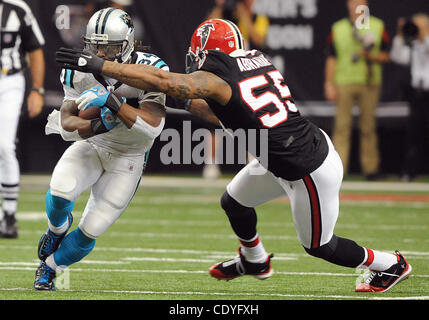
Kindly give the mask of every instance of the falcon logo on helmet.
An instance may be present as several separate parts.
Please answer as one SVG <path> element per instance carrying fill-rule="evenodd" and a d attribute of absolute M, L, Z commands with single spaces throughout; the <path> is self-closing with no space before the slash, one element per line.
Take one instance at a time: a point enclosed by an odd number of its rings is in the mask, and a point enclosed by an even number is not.
<path fill-rule="evenodd" d="M 221 19 L 211 19 L 203 22 L 194 32 L 191 39 L 191 43 L 186 58 L 186 71 L 189 73 L 195 71 L 202 64 L 201 61 L 205 59 L 204 55 L 207 50 L 218 50 L 227 54 L 230 54 L 238 50 L 244 50 L 244 41 L 240 31 L 236 25 L 230 21 Z"/>
<path fill-rule="evenodd" d="M 204 24 L 197 29 L 197 37 L 199 36 L 201 40 L 201 49 L 202 51 L 205 47 L 209 38 L 211 30 L 215 30 L 213 24 Z"/>

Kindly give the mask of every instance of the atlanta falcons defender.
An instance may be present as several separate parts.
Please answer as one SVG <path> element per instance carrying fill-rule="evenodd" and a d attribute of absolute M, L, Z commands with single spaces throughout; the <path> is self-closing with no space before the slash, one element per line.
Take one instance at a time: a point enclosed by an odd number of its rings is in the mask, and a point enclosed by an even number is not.
<path fill-rule="evenodd" d="M 239 128 L 268 130 L 268 164 L 264 175 L 251 173 L 260 171 L 262 164 L 254 160 L 241 170 L 229 184 L 221 199 L 221 204 L 241 245 L 236 258 L 213 265 L 209 272 L 214 278 L 228 280 L 244 275 L 251 275 L 259 279 L 266 279 L 274 273 L 271 264 L 272 254 L 268 255 L 257 232 L 257 217 L 254 207 L 273 199 L 287 195 L 290 199 L 292 213 L 299 240 L 308 254 L 341 266 L 369 268 L 371 271 L 365 281 L 356 287 L 355 291 L 378 292 L 387 291 L 410 274 L 411 267 L 399 252 L 392 254 L 361 247 L 353 241 L 333 234 L 339 211 L 339 193 L 343 175 L 342 163 L 328 136 L 299 113 L 283 76 L 260 51 L 244 51 L 242 37 L 237 27 L 230 21 L 215 19 L 203 22 L 193 34 L 187 58 L 187 74 L 168 73 L 150 66 L 121 65 L 117 63 L 105 61 L 85 52 L 61 48 L 57 55 L 57 62 L 65 66 L 86 72 L 98 72 L 138 88 L 163 92 L 180 99 L 198 99 L 186 104 L 189 110 L 197 114 L 209 116 L 213 112 L 225 127 L 235 130 Z"/>
<path fill-rule="evenodd" d="M 139 184 L 150 148 L 164 126 L 165 110 L 165 94 L 132 88 L 118 81 L 96 74 L 84 73 L 64 68 L 61 75 L 65 96 L 60 112 L 56 111 L 49 116 L 46 133 L 59 133 L 66 140 L 77 141 L 66 150 L 53 171 L 49 190 L 46 195 L 46 208 L 49 229 L 42 235 L 38 247 L 38 255 L 41 261 L 33 287 L 38 290 L 55 290 L 54 279 L 57 271 L 79 261 L 91 252 L 98 238 L 118 219 L 130 202 Z M 169 67 L 156 55 L 134 51 L 134 28 L 130 17 L 125 11 L 109 8 L 96 12 L 89 21 L 85 38 L 86 48 L 95 56 L 102 60 L 117 61 L 122 65 L 135 64 L 146 64 L 167 72 Z M 73 219 L 72 212 L 75 199 L 87 188 L 91 188 L 91 194 L 78 227 L 67 235 Z M 77 104 L 84 99 L 81 93 L 86 93 L 85 97 L 98 96 L 97 103 L 93 103 L 93 108 L 99 108 L 101 116 L 91 120 L 86 120 L 78 116 Z M 127 103 L 123 103 L 126 97 Z"/>

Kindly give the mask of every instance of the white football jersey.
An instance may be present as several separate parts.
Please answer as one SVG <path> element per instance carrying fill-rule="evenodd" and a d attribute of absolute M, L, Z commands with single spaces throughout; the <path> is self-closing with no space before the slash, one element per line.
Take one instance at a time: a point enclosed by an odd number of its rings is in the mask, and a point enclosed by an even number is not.
<path fill-rule="evenodd" d="M 164 93 L 156 92 L 150 92 L 135 88 L 121 83 L 117 80 L 105 77 L 101 75 L 81 72 L 73 70 L 63 69 L 60 78 L 64 91 L 64 101 L 71 100 L 76 100 L 84 91 L 94 87 L 103 86 L 108 89 L 127 99 L 127 103 L 137 108 L 142 102 L 154 102 L 159 104 L 165 106 L 166 97 Z M 121 120 L 117 119 L 118 125 L 108 132 L 89 138 L 87 140 L 101 147 L 106 148 L 108 152 L 121 153 L 132 155 L 143 154 L 149 150 L 153 144 L 154 139 L 140 134 L 137 135 L 125 126 Z M 166 71 L 170 70 L 165 62 L 154 54 L 138 52 L 135 52 L 132 57 L 131 64 L 144 64 L 151 65 Z"/>

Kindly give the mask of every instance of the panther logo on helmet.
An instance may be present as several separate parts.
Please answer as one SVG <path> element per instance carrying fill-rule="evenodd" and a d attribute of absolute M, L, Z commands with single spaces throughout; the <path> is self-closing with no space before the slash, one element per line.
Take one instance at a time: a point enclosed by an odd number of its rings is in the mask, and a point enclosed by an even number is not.
<path fill-rule="evenodd" d="M 129 14 L 126 13 L 120 16 L 120 17 L 129 28 L 133 28 L 134 26 L 133 27 L 133 22 Z"/>

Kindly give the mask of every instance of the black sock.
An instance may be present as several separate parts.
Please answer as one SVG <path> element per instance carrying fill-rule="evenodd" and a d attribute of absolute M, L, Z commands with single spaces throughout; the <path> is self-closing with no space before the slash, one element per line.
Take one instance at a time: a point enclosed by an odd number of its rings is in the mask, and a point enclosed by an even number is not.
<path fill-rule="evenodd" d="M 357 244 L 353 241 L 345 238 L 341 238 L 333 235 L 332 239 L 326 244 L 320 247 L 310 249 L 304 248 L 310 255 L 321 258 L 329 262 L 342 266 L 355 268 L 362 264 L 365 257 L 365 249 Z"/>
<path fill-rule="evenodd" d="M 240 238 L 244 240 L 249 240 L 254 238 L 257 233 L 256 227 L 257 223 L 257 216 L 254 208 L 245 207 L 240 204 L 235 200 L 225 191 L 221 199 L 221 206 L 225 211 L 229 219 L 232 228 L 236 235 Z"/>

